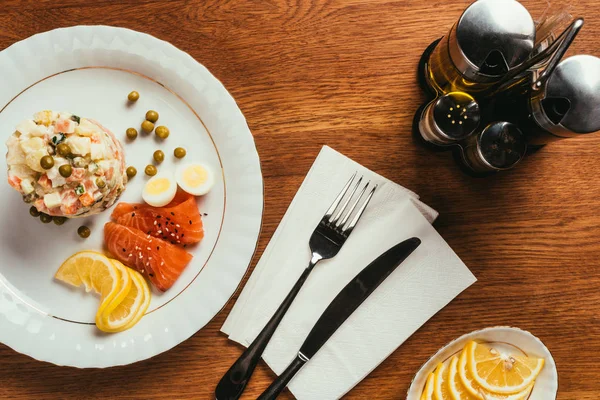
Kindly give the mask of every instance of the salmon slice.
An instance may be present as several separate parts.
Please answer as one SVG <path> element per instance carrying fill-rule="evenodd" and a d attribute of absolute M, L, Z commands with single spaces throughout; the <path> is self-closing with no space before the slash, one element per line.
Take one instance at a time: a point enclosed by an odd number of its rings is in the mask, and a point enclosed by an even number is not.
<path fill-rule="evenodd" d="M 125 214 L 130 213 L 137 209 L 152 207 L 145 203 L 126 203 L 122 202 L 117 205 L 111 216 L 112 219 L 114 220 L 121 216 Z M 169 204 L 162 208 L 171 208 L 176 206 L 182 203 L 187 200 L 192 196 L 182 190 L 178 190 L 175 197 Z"/>
<path fill-rule="evenodd" d="M 164 292 L 172 286 L 182 273 L 191 260 L 193 256 L 181 248 L 159 239 L 150 236 L 136 229 L 111 222 L 107 222 L 104 229 L 104 236 L 109 252 L 119 261 L 143 274 L 160 290 Z"/>
<path fill-rule="evenodd" d="M 184 245 L 198 243 L 204 238 L 203 222 L 194 197 L 183 192 L 177 194 L 175 199 L 166 207 L 158 208 L 143 204 L 119 203 L 111 216 L 112 220 L 119 224 L 137 229 L 148 235 L 165 240 L 173 244 L 180 244 Z"/>

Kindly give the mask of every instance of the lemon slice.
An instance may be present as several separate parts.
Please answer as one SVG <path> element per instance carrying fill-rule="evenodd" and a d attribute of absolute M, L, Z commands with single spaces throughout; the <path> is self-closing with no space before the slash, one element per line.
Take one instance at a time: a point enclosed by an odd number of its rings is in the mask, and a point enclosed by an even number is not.
<path fill-rule="evenodd" d="M 459 376 L 454 379 L 458 382 L 459 380 L 461 385 L 456 382 L 455 386 L 457 389 L 461 388 L 463 393 L 465 393 L 465 388 L 468 394 L 461 394 L 460 399 L 464 399 L 468 400 L 472 399 L 485 400 L 520 400 L 528 398 L 529 395 L 533 389 L 534 383 L 522 391 L 515 394 L 507 394 L 503 395 L 499 394 L 493 394 L 480 387 L 474 380 L 467 370 L 467 349 L 465 348 L 457 361 L 456 369 Z M 450 372 L 451 376 L 453 372 L 451 363 Z"/>
<path fill-rule="evenodd" d="M 119 301 L 123 299 L 131 286 L 131 279 L 129 275 L 121 271 L 106 257 L 103 254 L 91 251 L 84 251 L 75 254 L 66 260 L 61 266 L 55 274 L 55 278 L 60 281 L 71 285 L 77 287 L 84 285 L 87 292 L 93 291 L 101 295 L 101 309 L 114 300 Z"/>
<path fill-rule="evenodd" d="M 129 329 L 138 323 L 140 319 L 144 316 L 149 306 L 151 299 L 151 292 L 149 286 L 143 276 L 138 272 L 132 269 L 128 269 L 133 279 L 137 279 L 139 284 L 143 291 L 144 295 L 144 301 L 142 305 L 135 316 L 125 327 L 125 329 Z"/>
<path fill-rule="evenodd" d="M 118 260 L 110 260 L 116 265 L 120 265 L 129 275 L 132 281 L 131 287 L 125 297 L 120 301 L 113 300 L 96 314 L 96 324 L 100 330 L 107 332 L 121 332 L 136 324 L 145 312 L 149 304 L 150 298 L 150 292 L 147 284 L 140 274 L 124 266 Z"/>
<path fill-rule="evenodd" d="M 448 370 L 447 365 L 443 363 L 439 363 L 434 373 L 434 400 L 451 400 L 450 394 L 448 390 Z"/>
<path fill-rule="evenodd" d="M 459 360 L 458 356 L 454 356 L 450 362 L 448 380 L 448 386 L 451 397 L 454 400 L 482 400 L 483 398 L 479 395 L 474 395 L 469 392 L 465 387 L 461 381 L 460 377 L 458 373 L 458 366 Z"/>
<path fill-rule="evenodd" d="M 459 359 L 456 355 L 451 361 L 449 369 L 449 390 L 453 400 L 522 400 L 527 399 L 533 388 L 533 384 L 521 392 L 514 394 L 492 394 L 478 386 L 468 374 L 466 370 L 466 351 L 463 351 Z M 463 379 L 468 383 L 465 386 Z M 471 394 L 472 390 L 475 394 Z"/>
<path fill-rule="evenodd" d="M 544 366 L 544 359 L 532 358 L 522 356 L 506 354 L 488 346 L 473 341 L 468 343 L 465 348 L 467 361 L 467 370 L 469 374 L 480 387 L 494 394 L 513 394 L 521 392 L 532 385 Z"/>
<path fill-rule="evenodd" d="M 434 387 L 434 383 L 435 379 L 434 373 L 430 373 L 427 379 L 425 387 L 421 396 L 421 400 L 433 400 Z"/>

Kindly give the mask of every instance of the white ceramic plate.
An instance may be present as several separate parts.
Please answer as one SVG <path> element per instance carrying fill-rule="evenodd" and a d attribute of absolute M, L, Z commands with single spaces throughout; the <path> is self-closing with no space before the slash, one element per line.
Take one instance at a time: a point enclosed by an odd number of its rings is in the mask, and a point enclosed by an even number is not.
<path fill-rule="evenodd" d="M 533 390 L 527 400 L 552 400 L 556 398 L 558 387 L 558 376 L 555 363 L 550 352 L 540 339 L 528 332 L 514 327 L 492 327 L 466 334 L 451 342 L 441 349 L 424 364 L 414 377 L 408 392 L 406 400 L 419 400 L 428 376 L 430 372 L 434 371 L 438 363 L 446 361 L 461 351 L 467 343 L 472 340 L 494 344 L 500 348 L 506 348 L 507 351 L 524 353 L 529 356 L 545 358 L 545 365 L 537 379 Z"/>
<path fill-rule="evenodd" d="M 28 215 L 28 207 L 2 177 L 0 181 L 0 282 L 0 341 L 18 351 L 40 360 L 77 367 L 105 367 L 127 364 L 152 357 L 181 343 L 207 324 L 223 307 L 239 285 L 254 252 L 260 229 L 263 206 L 263 184 L 259 161 L 252 135 L 236 103 L 219 81 L 204 67 L 187 54 L 167 43 L 145 34 L 125 29 L 99 26 L 59 29 L 34 36 L 0 52 L 0 139 L 2 146 L 19 122 L 44 109 L 66 111 L 97 120 L 123 139 L 127 127 L 139 127 L 147 110 L 154 109 L 160 113 L 159 123 L 170 127 L 171 136 L 161 144 L 152 136 L 139 136 L 132 144 L 123 140 L 127 163 L 136 167 L 138 172 L 119 201 L 139 202 L 145 180 L 144 167 L 151 162 L 154 150 L 162 148 L 166 155 L 161 172 L 177 167 L 172 149 L 181 145 L 189 151 L 185 161 L 200 160 L 212 166 L 219 177 L 213 190 L 198 202 L 204 214 L 205 238 L 200 245 L 190 249 L 194 259 L 173 287 L 164 294 L 155 293 L 147 314 L 133 329 L 119 334 L 101 334 L 93 324 L 98 298 L 54 281 L 52 276 L 64 260 L 79 250 L 102 250 L 103 224 L 109 220 L 111 209 L 97 216 L 69 221 L 64 226 L 44 225 Z M 92 236 L 87 240 L 80 239 L 75 231 L 82 224 L 92 227 Z M 137 90 L 142 96 L 135 105 L 128 105 L 126 99 L 130 90 Z M 6 170 L 5 157 L 0 157 L 0 174 Z"/>

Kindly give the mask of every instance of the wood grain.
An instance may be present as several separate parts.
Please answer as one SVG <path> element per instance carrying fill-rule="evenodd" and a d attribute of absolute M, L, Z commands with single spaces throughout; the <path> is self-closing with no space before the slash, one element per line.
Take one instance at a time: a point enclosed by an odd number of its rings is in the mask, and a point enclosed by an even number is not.
<path fill-rule="evenodd" d="M 350 399 L 402 399 L 415 372 L 441 345 L 466 332 L 492 325 L 515 325 L 539 335 L 553 353 L 560 373 L 559 400 L 590 400 L 600 398 L 599 362 L 600 352 L 600 189 L 598 178 L 600 136 L 562 141 L 551 145 L 525 160 L 517 169 L 482 181 L 461 174 L 447 153 L 433 153 L 415 145 L 410 136 L 412 115 L 423 99 L 415 78 L 416 63 L 425 47 L 436 38 L 444 35 L 470 1 L 378 0 L 119 0 L 31 0 L 3 0 L 0 16 L 0 50 L 33 34 L 60 27 L 82 24 L 101 24 L 122 26 L 152 34 L 192 54 L 223 82 L 239 103 L 254 134 L 262 161 L 266 196 L 264 225 L 254 266 L 322 145 L 327 144 L 371 169 L 419 193 L 424 201 L 441 212 L 436 228 L 480 280 L 440 312 L 346 396 Z M 215 385 L 242 350 L 218 332 L 234 300 L 204 329 L 174 349 L 145 362 L 107 370 L 76 370 L 37 362 L 0 345 L 0 398 L 17 399 L 212 399 Z M 575 14 L 586 16 L 586 25 L 573 47 L 574 52 L 599 55 L 600 19 L 598 0 L 580 0 L 574 7 Z M 274 377 L 271 371 L 261 364 L 243 398 L 256 398 Z M 535 16 L 541 14 L 545 2 L 523 1 Z"/>

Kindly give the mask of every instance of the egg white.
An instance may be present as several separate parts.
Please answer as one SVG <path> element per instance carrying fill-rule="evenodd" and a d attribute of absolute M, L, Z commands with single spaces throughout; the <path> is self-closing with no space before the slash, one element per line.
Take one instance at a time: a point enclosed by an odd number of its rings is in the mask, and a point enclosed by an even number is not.
<path fill-rule="evenodd" d="M 171 174 L 159 174 L 149 179 L 145 186 L 142 195 L 144 201 L 151 206 L 156 207 L 162 207 L 170 203 L 175 197 L 177 190 L 177 183 Z M 157 181 L 163 179 L 168 182 L 168 186 L 158 192 L 151 191 L 151 188 L 156 185 Z"/>
<path fill-rule="evenodd" d="M 215 176 L 213 171 L 208 165 L 200 163 L 187 163 L 179 167 L 176 172 L 176 178 L 177 183 L 181 189 L 190 194 L 196 196 L 201 196 L 207 194 L 211 190 L 214 185 L 215 181 Z M 206 171 L 206 180 L 199 185 L 195 186 L 190 185 L 185 179 L 185 172 L 194 167 L 199 167 Z"/>

